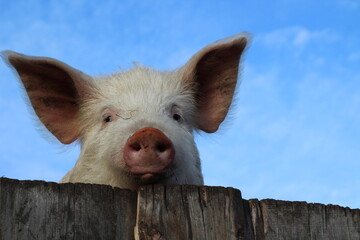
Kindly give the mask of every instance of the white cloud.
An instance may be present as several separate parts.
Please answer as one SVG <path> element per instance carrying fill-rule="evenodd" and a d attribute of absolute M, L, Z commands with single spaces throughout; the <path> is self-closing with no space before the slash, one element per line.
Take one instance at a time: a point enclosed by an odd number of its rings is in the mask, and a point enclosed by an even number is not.
<path fill-rule="evenodd" d="M 357 9 L 359 6 L 359 1 L 357 0 L 341 0 L 340 3 L 340 5 L 345 7 L 348 8 L 353 9 Z"/>
<path fill-rule="evenodd" d="M 317 30 L 310 30 L 304 27 L 299 26 L 287 27 L 289 28 L 278 29 L 268 33 L 261 34 L 257 37 L 258 41 L 268 46 L 275 47 L 285 47 L 289 46 L 298 47 L 302 47 L 306 46 L 309 42 L 332 42 L 336 41 L 341 37 L 333 31 L 327 29 Z"/>
<path fill-rule="evenodd" d="M 349 54 L 348 56 L 348 60 L 351 62 L 355 62 L 360 60 L 360 51 L 356 52 L 354 52 Z"/>
<path fill-rule="evenodd" d="M 296 46 L 300 46 L 304 45 L 309 41 L 311 37 L 311 33 L 306 29 L 298 29 L 296 33 L 295 31 L 293 42 L 293 44 Z"/>

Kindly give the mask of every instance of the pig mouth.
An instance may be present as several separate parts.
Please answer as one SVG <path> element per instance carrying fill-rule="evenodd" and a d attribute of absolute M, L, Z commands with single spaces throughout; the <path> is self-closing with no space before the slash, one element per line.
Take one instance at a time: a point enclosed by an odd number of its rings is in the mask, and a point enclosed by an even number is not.
<path fill-rule="evenodd" d="M 168 167 L 163 169 L 154 171 L 149 169 L 144 169 L 141 171 L 134 171 L 135 169 L 128 170 L 128 173 L 141 184 L 152 184 L 161 183 L 165 182 L 165 180 L 172 176 L 173 171 L 172 171 L 170 167 Z"/>
<path fill-rule="evenodd" d="M 146 174 L 137 175 L 137 177 L 139 180 L 141 184 L 150 184 L 162 182 L 160 181 L 165 178 L 163 174 L 151 173 L 144 173 Z"/>
<path fill-rule="evenodd" d="M 142 184 L 148 184 L 161 183 L 165 181 L 170 175 L 171 171 L 168 168 L 157 171 L 138 171 L 140 172 L 135 171 L 131 171 L 131 172 L 135 179 L 136 179 Z"/>

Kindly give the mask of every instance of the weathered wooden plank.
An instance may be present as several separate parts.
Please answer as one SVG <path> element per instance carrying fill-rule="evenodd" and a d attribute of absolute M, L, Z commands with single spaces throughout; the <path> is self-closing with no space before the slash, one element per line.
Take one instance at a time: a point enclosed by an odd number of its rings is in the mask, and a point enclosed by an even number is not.
<path fill-rule="evenodd" d="M 316 239 L 326 239 L 326 230 L 324 224 L 325 224 L 324 217 L 324 210 L 325 206 L 320 204 L 310 204 L 306 207 L 308 207 L 309 217 L 308 215 L 310 230 L 310 238 L 311 240 Z"/>
<path fill-rule="evenodd" d="M 136 232 L 138 235 L 138 239 L 144 240 L 151 239 L 223 239 L 249 239 L 247 236 L 244 211 L 240 191 L 232 188 L 188 186 L 145 186 L 140 189 L 138 196 L 138 207 Z"/>
<path fill-rule="evenodd" d="M 133 230 L 131 226 L 135 226 L 136 208 L 136 192 L 115 188 L 108 186 L 84 184 L 60 184 L 37 181 L 20 181 L 0 178 L 0 239 L 134 239 Z"/>
<path fill-rule="evenodd" d="M 351 209 L 333 205 L 311 204 L 304 202 L 296 202 L 282 201 L 270 199 L 260 200 L 253 199 L 249 201 L 250 215 L 251 213 L 254 235 L 254 239 L 258 240 L 269 239 L 288 239 L 321 240 L 335 240 L 339 239 L 344 240 L 360 239 L 360 209 Z"/>
<path fill-rule="evenodd" d="M 306 202 L 293 202 L 293 207 L 292 211 L 293 219 L 292 223 L 293 225 L 293 239 L 306 240 L 310 240 L 311 238 L 310 232 L 309 217 L 309 211 Z"/>
<path fill-rule="evenodd" d="M 329 205 L 325 206 L 325 222 L 326 220 L 325 229 L 327 230 L 328 234 L 328 239 L 340 239 L 340 238 L 345 240 L 356 239 L 360 239 L 360 233 L 355 231 L 351 231 L 351 228 L 349 228 L 349 225 L 354 225 L 354 222 L 349 219 L 348 216 L 347 208 L 345 208 L 333 205 Z"/>
<path fill-rule="evenodd" d="M 354 238 L 352 239 L 360 239 L 360 209 L 352 209 L 346 208 L 346 212 L 348 219 L 348 229 L 351 235 L 350 236 Z"/>
<path fill-rule="evenodd" d="M 245 225 L 245 239 L 251 239 L 249 240 L 256 239 L 256 238 L 255 227 L 253 226 L 252 215 L 250 204 L 250 201 L 244 200 L 242 200 L 243 210 Z"/>
<path fill-rule="evenodd" d="M 252 230 L 254 237 L 255 240 L 261 240 L 265 239 L 265 231 L 264 226 L 263 215 L 261 210 L 260 203 L 258 199 L 252 199 L 243 202 L 248 202 L 248 206 L 249 210 L 248 209 L 249 214 L 251 217 L 251 222 Z"/>
<path fill-rule="evenodd" d="M 279 228 L 278 223 L 278 208 L 275 200 L 267 199 L 260 201 L 260 206 L 264 227 L 264 238 L 265 240 L 278 239 L 278 232 Z"/>

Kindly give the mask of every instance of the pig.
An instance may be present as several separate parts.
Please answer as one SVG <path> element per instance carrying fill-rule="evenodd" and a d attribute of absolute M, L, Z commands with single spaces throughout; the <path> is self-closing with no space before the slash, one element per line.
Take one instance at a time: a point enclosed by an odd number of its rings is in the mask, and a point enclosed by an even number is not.
<path fill-rule="evenodd" d="M 194 141 L 194 133 L 201 131 L 208 133 L 215 133 L 226 116 L 233 98 L 238 77 L 239 63 L 248 42 L 248 34 L 241 33 L 215 42 L 205 47 L 198 52 L 184 65 L 176 70 L 163 72 L 137 65 L 131 69 L 100 77 L 92 77 L 60 61 L 50 58 L 29 56 L 6 50 L 0 54 L 18 76 L 22 83 L 35 113 L 44 126 L 63 144 L 69 144 L 77 140 L 81 146 L 80 155 L 74 167 L 62 178 L 61 183 L 72 182 L 103 184 L 136 190 L 143 184 L 187 184 L 200 185 L 204 184 L 198 150 Z"/>

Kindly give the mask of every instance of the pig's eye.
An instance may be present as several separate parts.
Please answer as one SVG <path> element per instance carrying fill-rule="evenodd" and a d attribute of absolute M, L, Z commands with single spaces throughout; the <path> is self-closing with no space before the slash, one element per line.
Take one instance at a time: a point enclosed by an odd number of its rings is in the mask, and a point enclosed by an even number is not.
<path fill-rule="evenodd" d="M 181 116 L 179 114 L 175 113 L 173 115 L 173 119 L 176 121 L 180 122 L 181 120 Z"/>
<path fill-rule="evenodd" d="M 109 123 L 116 120 L 116 114 L 114 114 L 114 112 L 109 109 L 105 109 L 103 112 L 102 116 L 103 122 L 104 123 Z"/>
<path fill-rule="evenodd" d="M 106 123 L 114 121 L 113 120 L 112 116 L 106 116 L 104 119 L 105 124 Z"/>
<path fill-rule="evenodd" d="M 171 114 L 170 117 L 174 120 L 178 122 L 182 122 L 183 118 L 182 117 L 181 110 L 175 105 L 174 105 L 171 110 Z"/>

